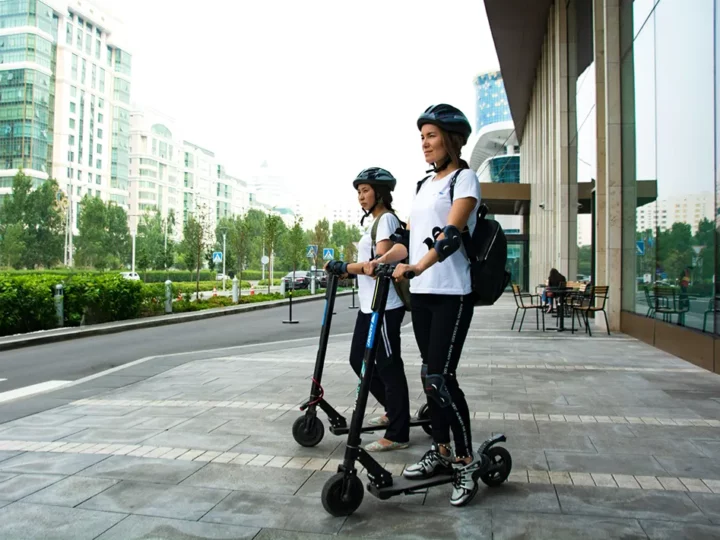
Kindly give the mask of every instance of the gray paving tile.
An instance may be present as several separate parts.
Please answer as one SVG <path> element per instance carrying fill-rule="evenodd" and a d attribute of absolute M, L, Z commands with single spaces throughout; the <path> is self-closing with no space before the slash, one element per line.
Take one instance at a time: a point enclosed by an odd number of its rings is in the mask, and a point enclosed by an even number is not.
<path fill-rule="evenodd" d="M 74 507 L 119 482 L 119 480 L 85 477 L 76 475 L 66 478 L 23 499 L 23 502 L 56 506 Z"/>
<path fill-rule="evenodd" d="M 2 435 L 2 431 L 7 427 L 15 427 L 25 426 L 44 427 L 61 425 L 81 417 L 77 415 L 59 414 L 51 412 L 44 412 L 28 416 L 0 425 L 0 438 Z"/>
<path fill-rule="evenodd" d="M 265 467 L 240 466 L 225 464 L 210 463 L 182 482 L 182 486 L 190 486 L 258 492 L 291 495 L 297 491 L 311 475 L 313 471 L 307 470 L 273 468 Z"/>
<path fill-rule="evenodd" d="M 231 492 L 226 490 L 210 489 L 124 481 L 105 490 L 81 504 L 80 508 L 92 510 L 97 510 L 190 520 L 195 521 L 199 519 Z"/>
<path fill-rule="evenodd" d="M 590 515 L 600 515 L 610 517 L 620 517 L 642 519 L 663 519 L 677 521 L 708 522 L 708 520 L 688 496 L 685 492 L 630 490 L 622 489 L 559 485 L 555 487 L 564 513 Z"/>
<path fill-rule="evenodd" d="M 139 540 L 143 539 L 162 540 L 237 540 L 258 538 L 259 528 L 196 522 L 184 520 L 131 515 L 100 536 L 95 540 Z"/>
<path fill-rule="evenodd" d="M 205 463 L 179 460 L 168 460 L 126 456 L 113 456 L 83 471 L 83 476 L 110 478 L 167 484 L 178 484 L 192 474 L 205 465 Z"/>
<path fill-rule="evenodd" d="M 78 427 L 52 426 L 43 426 L 39 427 L 33 426 L 17 426 L 0 432 L 1 437 L 6 440 L 41 441 L 51 442 L 62 439 L 70 435 L 83 431 L 86 428 Z"/>
<path fill-rule="evenodd" d="M 273 455 L 286 455 L 290 454 L 297 457 L 329 457 L 340 445 L 344 445 L 347 440 L 340 437 L 336 437 L 328 433 L 326 427 L 326 434 L 321 442 L 316 447 L 301 447 L 294 442 L 291 434 L 283 436 L 270 437 L 261 435 L 253 435 L 245 439 L 239 444 L 230 449 L 234 452 Z"/>
<path fill-rule="evenodd" d="M 63 476 L 53 475 L 18 474 L 6 480 L 0 484 L 0 499 L 10 501 L 16 501 L 63 479 Z"/>
<path fill-rule="evenodd" d="M 124 518 L 123 514 L 100 512 L 41 505 L 31 504 L 21 502 L 8 505 L 0 510 L 0 538 L 31 540 L 92 540 Z"/>
<path fill-rule="evenodd" d="M 360 536 L 364 538 L 394 538 L 413 540 L 424 538 L 461 538 L 488 539 L 492 538 L 490 510 L 481 508 L 473 503 L 460 511 L 454 508 L 428 508 L 411 505 L 392 504 L 383 506 L 382 512 L 378 512 L 377 505 L 364 501 L 360 508 L 352 515 L 348 517 L 338 536 Z M 366 494 L 366 499 L 375 500 L 372 496 Z"/>
<path fill-rule="evenodd" d="M 0 451 L 0 464 L 4 461 L 8 459 L 12 458 L 22 453 L 18 451 Z"/>
<path fill-rule="evenodd" d="M 707 439 L 716 441 L 720 440 L 720 431 L 717 427 L 687 426 L 663 426 L 651 425 L 631 424 L 627 427 L 637 436 L 643 438 L 672 438 L 681 440 L 694 439 Z M 693 418 L 694 416 L 686 417 L 675 416 L 677 418 Z M 656 412 L 655 417 L 664 418 Z"/>
<path fill-rule="evenodd" d="M 720 494 L 710 493 L 688 493 L 688 495 L 702 511 L 714 524 L 720 525 Z"/>
<path fill-rule="evenodd" d="M 124 416 L 129 415 L 141 409 L 140 407 L 136 407 L 105 405 L 101 406 L 95 405 L 69 405 L 56 410 L 58 413 L 81 416 Z"/>
<path fill-rule="evenodd" d="M 337 539 L 337 536 L 314 533 L 305 533 L 293 531 L 288 531 L 277 529 L 264 528 L 260 532 L 253 540 L 330 540 Z M 343 535 L 343 540 L 351 540 L 358 537 L 351 537 Z"/>
<path fill-rule="evenodd" d="M 134 426 L 139 429 L 163 430 L 167 430 L 186 421 L 185 419 L 178 417 L 148 417 L 144 419 L 138 416 L 139 423 Z"/>
<path fill-rule="evenodd" d="M 206 450 L 227 451 L 241 443 L 248 437 L 241 435 L 222 435 L 208 434 L 196 432 L 172 431 L 166 431 L 145 440 L 142 444 L 160 447 L 166 447 L 189 448 Z M 276 452 L 272 455 L 281 455 L 281 452 Z"/>
<path fill-rule="evenodd" d="M 102 428 L 106 429 L 115 430 L 132 428 L 142 421 L 142 419 L 132 417 L 120 416 L 84 416 L 68 421 L 65 425 L 69 427 Z M 152 429 L 150 428 L 141 428 L 144 429 Z"/>
<path fill-rule="evenodd" d="M 588 436 L 574 436 L 558 437 L 543 435 L 539 435 L 515 435 L 507 442 L 508 449 L 512 452 L 514 448 L 525 450 L 559 451 L 566 452 L 584 452 L 593 454 L 597 454 L 597 450 Z"/>
<path fill-rule="evenodd" d="M 15 473 L 0 472 L 0 483 L 1 483 L 14 477 L 18 475 Z"/>
<path fill-rule="evenodd" d="M 345 519 L 332 517 L 323 510 L 320 501 L 314 498 L 265 494 L 261 493 L 237 492 L 232 494 L 225 499 L 200 520 L 204 522 L 235 524 L 253 527 L 284 529 L 301 532 L 334 534 L 338 532 Z M 277 511 L 282 507 L 282 512 Z"/>
<path fill-rule="evenodd" d="M 311 477 L 305 482 L 296 494 L 300 496 L 320 499 L 323 488 L 328 479 L 334 476 L 335 472 L 319 471 L 315 471 Z M 389 504 L 391 500 L 393 504 L 409 504 L 422 505 L 425 499 L 425 493 L 404 495 L 392 498 L 390 501 L 377 501 L 382 504 Z M 367 475 L 363 474 L 359 476 L 364 484 L 368 484 Z M 369 500 L 375 498 L 366 494 Z"/>
<path fill-rule="evenodd" d="M 191 418 L 211 409 L 208 407 L 173 407 L 151 406 L 137 408 L 128 414 L 132 416 L 148 417 L 153 416 L 177 416 L 185 418 Z M 204 399 L 216 399 L 208 394 Z"/>
<path fill-rule="evenodd" d="M 16 457 L 0 462 L 0 470 L 7 472 L 30 473 L 39 473 L 69 475 L 77 473 L 107 458 L 105 455 L 83 454 L 73 454 L 37 452 L 27 452 Z"/>
<path fill-rule="evenodd" d="M 600 454 L 606 453 L 627 454 L 651 455 L 659 457 L 704 457 L 703 453 L 689 441 L 685 440 L 652 438 L 615 438 L 591 437 L 592 443 Z"/>
<path fill-rule="evenodd" d="M 161 433 L 161 430 L 149 430 L 132 428 L 130 429 L 108 429 L 84 428 L 84 430 L 78 433 L 63 438 L 62 441 L 73 442 L 89 442 L 115 444 L 149 444 L 144 442 L 159 433 Z"/>
<path fill-rule="evenodd" d="M 230 421 L 230 419 L 226 417 L 220 417 L 210 414 L 204 414 L 202 415 L 185 421 L 177 426 L 173 427 L 171 431 L 175 431 L 187 433 L 201 433 L 206 434 L 220 427 Z"/>
<path fill-rule="evenodd" d="M 709 440 L 693 440 L 693 444 L 699 448 L 707 457 L 715 459 L 715 460 L 720 459 L 720 440 L 711 441 Z M 720 432 L 718 432 L 718 436 L 720 437 Z"/>
<path fill-rule="evenodd" d="M 668 474 L 656 459 L 651 456 L 639 456 L 627 454 L 601 453 L 597 455 L 591 455 L 579 453 L 545 452 L 550 470 L 556 471 L 619 474 L 663 476 Z M 515 469 L 515 456 L 513 452 L 513 465 Z"/>
<path fill-rule="evenodd" d="M 590 436 L 592 441 L 597 437 L 629 437 L 633 438 L 637 436 L 628 425 L 618 424 L 592 423 L 569 423 L 547 422 L 538 422 L 539 432 L 543 435 L 549 435 L 559 437 L 563 437 L 568 435 L 579 436 Z"/>
<path fill-rule="evenodd" d="M 580 538 L 587 540 L 615 540 L 621 538 L 625 540 L 646 539 L 647 537 L 637 520 L 602 517 L 596 517 L 559 515 L 551 515 L 502 510 L 493 510 L 492 528 L 494 540 L 513 540 L 522 539 L 545 540 L 574 540 Z"/>
<path fill-rule="evenodd" d="M 703 525 L 699 524 L 685 523 L 662 521 L 652 521 L 642 520 L 640 523 L 650 540 L 720 540 L 720 526 Z"/>
<path fill-rule="evenodd" d="M 670 476 L 674 476 L 698 478 L 720 479 L 720 463 L 717 459 L 709 458 L 689 456 L 685 458 L 680 457 L 676 458 L 658 457 L 657 460 Z"/>

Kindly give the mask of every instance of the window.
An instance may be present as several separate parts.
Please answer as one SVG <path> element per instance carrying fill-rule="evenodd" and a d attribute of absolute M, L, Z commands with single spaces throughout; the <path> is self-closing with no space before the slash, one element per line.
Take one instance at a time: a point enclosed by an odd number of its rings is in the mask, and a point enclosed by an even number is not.
<path fill-rule="evenodd" d="M 98 143 L 96 149 L 97 153 L 102 153 L 102 145 Z"/>
<path fill-rule="evenodd" d="M 107 49 L 107 64 L 110 66 L 112 66 L 112 48 L 108 46 Z"/>
<path fill-rule="evenodd" d="M 75 136 L 73 135 L 69 135 L 68 137 L 68 141 L 70 146 L 74 146 L 75 144 Z"/>
<path fill-rule="evenodd" d="M 67 168 L 67 177 L 70 179 L 72 179 L 74 175 L 74 171 L 73 168 Z M 68 191 L 70 189 L 69 185 L 68 187 Z"/>
<path fill-rule="evenodd" d="M 71 97 L 77 97 L 77 87 L 71 85 L 70 92 Z"/>
<path fill-rule="evenodd" d="M 101 169 L 102 169 L 102 161 L 101 159 L 97 159 L 96 162 L 96 168 Z"/>
<path fill-rule="evenodd" d="M 82 50 L 83 33 L 81 29 L 79 29 L 76 36 L 76 45 L 77 49 Z"/>
<path fill-rule="evenodd" d="M 102 113 L 99 113 L 98 116 L 98 123 L 103 123 L 104 121 L 104 117 Z"/>
<path fill-rule="evenodd" d="M 96 27 L 96 34 L 97 38 L 101 38 L 102 37 L 102 33 L 100 29 Z"/>
<path fill-rule="evenodd" d="M 78 169 L 77 172 L 77 179 L 80 180 L 82 179 L 82 174 L 81 170 Z"/>
<path fill-rule="evenodd" d="M 98 100 L 98 107 L 99 109 L 103 109 L 104 107 L 104 99 L 100 98 Z"/>
<path fill-rule="evenodd" d="M 103 137 L 103 131 L 102 129 L 98 129 L 98 135 L 97 135 L 99 139 L 102 139 Z"/>
<path fill-rule="evenodd" d="M 105 72 L 104 68 L 100 68 L 99 79 L 99 88 L 100 92 L 104 92 L 105 90 Z"/>
<path fill-rule="evenodd" d="M 76 193 L 78 196 L 81 195 L 81 188 L 79 185 L 76 189 Z M 77 172 L 79 173 L 79 171 Z M 79 176 L 79 174 L 77 175 Z"/>
<path fill-rule="evenodd" d="M 101 57 L 101 42 L 98 38 L 96 41 L 95 54 L 96 59 L 98 59 L 98 61 Z"/>
<path fill-rule="evenodd" d="M 97 69 L 95 64 L 92 65 L 91 76 L 91 88 L 95 90 L 96 85 L 96 81 Z"/>
<path fill-rule="evenodd" d="M 66 43 L 70 45 L 72 45 L 73 30 L 73 26 L 70 22 L 66 22 Z"/>
<path fill-rule="evenodd" d="M 70 102 L 70 111 L 71 113 L 75 113 L 76 111 L 76 103 L 74 102 Z"/>
<path fill-rule="evenodd" d="M 82 84 L 85 84 L 86 76 L 86 69 L 87 63 L 85 59 L 82 59 L 81 81 Z"/>
<path fill-rule="evenodd" d="M 92 50 L 92 35 L 88 33 L 87 35 L 86 33 L 85 46 L 85 51 L 87 54 L 91 54 Z"/>
<path fill-rule="evenodd" d="M 75 123 L 76 123 L 75 119 L 71 118 L 70 120 L 69 118 L 69 125 L 70 129 L 75 129 Z"/>
<path fill-rule="evenodd" d="M 72 54 L 72 65 L 71 63 L 72 78 L 73 80 L 77 80 L 78 74 L 78 57 L 76 54 Z"/>
<path fill-rule="evenodd" d="M 100 174 L 97 174 L 96 177 L 96 184 L 101 185 L 102 181 L 102 178 Z"/>

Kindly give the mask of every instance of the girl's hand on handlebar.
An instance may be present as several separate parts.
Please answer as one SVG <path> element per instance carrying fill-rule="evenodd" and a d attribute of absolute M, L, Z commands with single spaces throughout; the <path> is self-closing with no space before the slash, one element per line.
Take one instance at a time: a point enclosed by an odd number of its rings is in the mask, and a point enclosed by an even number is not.
<path fill-rule="evenodd" d="M 413 272 L 415 276 L 419 276 L 422 272 L 416 265 L 398 264 L 395 269 L 393 273 L 393 279 L 397 282 L 401 282 L 407 279 L 404 274 L 407 272 Z"/>
<path fill-rule="evenodd" d="M 375 270 L 378 264 L 377 260 L 372 260 L 364 263 L 363 262 L 362 270 L 363 274 L 369 276 L 374 276 Z"/>

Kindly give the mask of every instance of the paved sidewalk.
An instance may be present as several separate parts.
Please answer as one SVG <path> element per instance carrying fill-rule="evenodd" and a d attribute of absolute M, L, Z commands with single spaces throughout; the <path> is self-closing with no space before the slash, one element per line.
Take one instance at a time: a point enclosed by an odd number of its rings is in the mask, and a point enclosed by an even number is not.
<path fill-rule="evenodd" d="M 70 539 L 201 538 L 313 539 L 327 536 L 391 538 L 625 538 L 720 538 L 720 377 L 625 336 L 544 334 L 527 325 L 522 333 L 508 331 L 514 310 L 506 300 L 498 307 L 477 309 L 461 363 L 460 378 L 474 416 L 473 429 L 476 445 L 492 432 L 506 433 L 514 468 L 509 482 L 491 490 L 483 485 L 471 505 L 458 510 L 450 506 L 448 485 L 424 493 L 379 501 L 366 492 L 362 507 L 349 518 L 332 518 L 321 508 L 320 491 L 342 456 L 344 439 L 328 433 L 314 449 L 296 445 L 290 427 L 299 414 L 296 407 L 307 395 L 317 346 L 306 341 L 214 353 L 170 356 L 132 365 L 114 375 L 127 375 L 127 385 L 97 395 L 80 386 L 61 390 L 58 395 L 72 403 L 0 425 L 0 538 L 66 538 Z M 323 383 L 329 403 L 351 414 L 357 381 L 347 364 L 348 337 L 331 340 Z M 413 409 L 424 400 L 419 379 L 420 361 L 410 327 L 404 330 L 403 347 Z M 430 439 L 418 428 L 411 433 L 411 448 L 379 456 L 393 473 L 421 457 Z"/>

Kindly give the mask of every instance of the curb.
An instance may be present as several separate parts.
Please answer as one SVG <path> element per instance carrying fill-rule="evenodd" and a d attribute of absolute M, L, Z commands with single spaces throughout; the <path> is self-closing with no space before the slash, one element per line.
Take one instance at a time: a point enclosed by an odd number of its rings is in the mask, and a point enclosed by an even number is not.
<path fill-rule="evenodd" d="M 164 315 L 142 319 L 136 319 L 124 322 L 118 322 L 106 323 L 78 329 L 59 329 L 36 332 L 31 336 L 8 340 L 4 342 L 0 341 L 0 351 L 5 351 L 45 344 L 55 343 L 79 338 L 118 333 L 137 329 L 158 327 L 242 313 L 279 307 L 289 304 L 289 299 L 283 299 L 229 307 L 217 308 L 188 313 Z M 312 296 L 304 296 L 293 300 L 293 304 L 303 303 L 325 299 L 325 294 Z M 337 292 L 337 297 L 351 295 L 352 291 Z"/>

